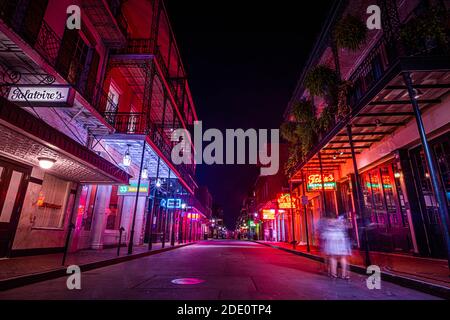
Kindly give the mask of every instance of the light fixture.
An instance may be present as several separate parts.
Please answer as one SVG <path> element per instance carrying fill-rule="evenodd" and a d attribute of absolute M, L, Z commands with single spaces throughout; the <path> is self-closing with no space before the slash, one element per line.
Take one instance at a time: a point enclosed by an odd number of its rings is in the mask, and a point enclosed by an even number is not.
<path fill-rule="evenodd" d="M 423 94 L 423 92 L 421 90 L 417 89 L 413 89 L 414 91 L 414 97 L 416 100 L 420 98 Z"/>
<path fill-rule="evenodd" d="M 396 172 L 395 171 L 394 176 L 396 179 L 400 179 L 401 177 L 401 173 L 400 172 Z"/>
<path fill-rule="evenodd" d="M 430 175 L 427 171 L 427 173 L 425 173 L 425 177 L 428 179 L 430 179 Z"/>
<path fill-rule="evenodd" d="M 381 127 L 382 126 L 382 122 L 378 119 L 376 119 L 375 123 L 377 127 Z"/>
<path fill-rule="evenodd" d="M 141 176 L 141 177 L 143 180 L 147 180 L 148 178 L 148 170 L 146 166 L 142 171 Z"/>
<path fill-rule="evenodd" d="M 333 158 L 335 161 L 337 159 L 337 155 L 334 155 Z"/>
<path fill-rule="evenodd" d="M 344 153 L 342 150 L 340 153 L 341 156 L 345 154 Z"/>
<path fill-rule="evenodd" d="M 42 157 L 40 158 L 38 158 L 39 164 L 40 167 L 45 170 L 48 170 L 52 168 L 56 162 L 56 160 L 50 158 L 46 158 Z"/>
<path fill-rule="evenodd" d="M 162 183 L 160 179 L 157 179 L 156 183 L 156 187 L 159 188 L 161 187 Z"/>
<path fill-rule="evenodd" d="M 131 165 L 132 159 L 129 151 L 130 147 L 130 145 L 128 145 L 127 151 L 124 156 L 123 159 L 123 165 L 126 167 L 130 167 Z"/>

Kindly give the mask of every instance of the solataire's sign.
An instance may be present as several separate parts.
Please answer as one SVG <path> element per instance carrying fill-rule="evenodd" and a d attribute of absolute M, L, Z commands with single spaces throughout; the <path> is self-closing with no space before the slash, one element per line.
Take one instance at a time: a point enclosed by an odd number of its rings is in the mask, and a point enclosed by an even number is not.
<path fill-rule="evenodd" d="M 336 183 L 335 178 L 333 174 L 324 174 L 322 179 L 320 174 L 312 174 L 308 176 L 307 185 L 308 192 L 309 191 L 317 191 L 322 190 L 322 188 L 326 191 L 335 191 L 336 189 Z"/>
<path fill-rule="evenodd" d="M 56 85 L 50 86 L 37 86 L 21 85 L 19 86 L 12 86 L 9 91 L 8 100 L 22 106 L 29 107 L 29 106 L 36 107 L 70 107 L 73 105 L 74 95 L 74 90 L 69 86 L 60 86 Z"/>

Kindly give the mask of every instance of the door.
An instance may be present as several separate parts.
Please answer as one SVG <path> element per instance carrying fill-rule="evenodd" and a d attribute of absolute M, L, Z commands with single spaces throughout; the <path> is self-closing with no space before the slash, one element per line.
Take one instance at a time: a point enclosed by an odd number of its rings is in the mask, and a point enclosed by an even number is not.
<path fill-rule="evenodd" d="M 6 161 L 0 160 L 0 257 L 4 257 L 9 255 L 11 250 L 24 199 L 31 170 L 30 168 L 20 166 Z"/>
<path fill-rule="evenodd" d="M 442 258 L 446 257 L 446 251 L 444 238 L 442 233 L 441 220 L 439 213 L 439 207 L 432 186 L 431 179 L 426 162 L 425 155 L 421 146 L 409 152 L 415 180 L 416 188 L 418 192 L 421 211 L 423 217 L 431 255 L 434 257 Z M 450 211 L 450 158 L 449 154 L 450 150 L 450 133 L 447 133 L 431 142 L 430 143 L 437 166 L 438 174 L 440 179 L 448 200 L 448 208 Z"/>

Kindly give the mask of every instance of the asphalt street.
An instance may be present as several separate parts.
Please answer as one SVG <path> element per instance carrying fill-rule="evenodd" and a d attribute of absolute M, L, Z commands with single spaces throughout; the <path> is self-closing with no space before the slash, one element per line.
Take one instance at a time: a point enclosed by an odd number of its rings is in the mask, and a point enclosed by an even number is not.
<path fill-rule="evenodd" d="M 435 297 L 383 281 L 381 290 L 368 290 L 366 283 L 367 276 L 352 273 L 349 281 L 338 279 L 331 279 L 324 274 L 322 264 L 293 254 L 250 242 L 213 240 L 202 242 L 168 252 L 87 272 L 81 273 L 81 290 L 67 290 L 67 277 L 47 281 L 7 291 L 0 292 L 0 299 L 62 299 L 66 300 L 79 299 L 114 299 L 127 300 L 131 299 L 168 300 L 350 300 L 374 300 L 437 299 Z M 176 279 L 192 279 L 188 281 L 182 281 Z"/>

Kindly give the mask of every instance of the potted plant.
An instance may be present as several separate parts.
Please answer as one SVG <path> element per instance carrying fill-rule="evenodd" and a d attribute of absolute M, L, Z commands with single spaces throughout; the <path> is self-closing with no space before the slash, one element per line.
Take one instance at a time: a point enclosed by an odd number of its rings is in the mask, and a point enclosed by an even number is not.
<path fill-rule="evenodd" d="M 354 51 L 358 51 L 366 41 L 367 37 L 368 29 L 366 25 L 362 20 L 357 17 L 351 15 L 347 15 L 337 23 L 334 29 L 333 36 L 335 41 L 338 48 L 348 49 Z"/>

